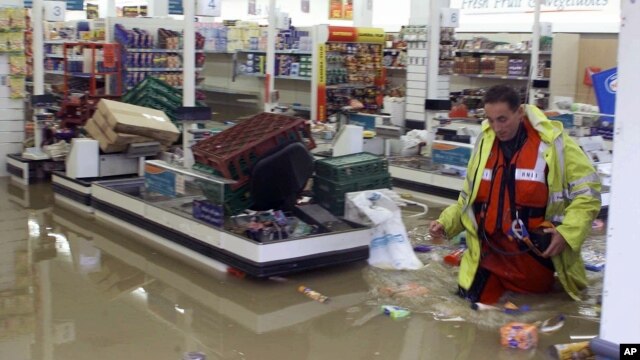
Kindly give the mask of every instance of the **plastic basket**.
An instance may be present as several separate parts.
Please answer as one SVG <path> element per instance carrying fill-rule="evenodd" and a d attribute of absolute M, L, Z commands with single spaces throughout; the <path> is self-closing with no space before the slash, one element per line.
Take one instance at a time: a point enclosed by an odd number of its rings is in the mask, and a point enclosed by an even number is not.
<path fill-rule="evenodd" d="M 254 204 L 248 186 L 244 186 L 236 190 L 229 189 L 229 185 L 225 185 L 223 208 L 225 214 L 236 215 L 251 207 Z M 220 187 L 207 185 L 207 182 L 202 182 L 199 184 L 203 193 L 211 203 L 215 204 L 219 202 L 220 194 Z"/>
<path fill-rule="evenodd" d="M 299 141 L 305 144 L 308 149 L 312 149 L 316 146 L 304 119 L 269 113 L 261 113 L 216 135 L 201 141 L 192 147 L 194 158 L 196 162 L 210 167 L 217 171 L 218 175 L 226 178 L 236 180 L 236 184 L 230 185 L 233 190 L 240 188 L 248 182 L 250 169 L 258 158 L 280 144 L 289 141 Z"/>
<path fill-rule="evenodd" d="M 315 202 L 322 206 L 336 216 L 341 216 L 344 214 L 345 194 L 350 192 L 368 190 L 387 188 L 391 188 L 391 177 L 389 173 L 355 179 L 347 182 L 336 182 L 316 176 L 314 179 L 313 189 Z"/>
<path fill-rule="evenodd" d="M 384 188 L 391 188 L 391 177 L 389 173 L 382 174 L 359 178 L 346 182 L 337 182 L 317 176 L 314 179 L 314 191 L 317 190 L 331 194 L 343 194 L 348 192 Z"/>
<path fill-rule="evenodd" d="M 370 153 L 359 153 L 319 160 L 315 161 L 315 172 L 317 176 L 333 181 L 347 181 L 356 178 L 388 173 L 388 164 L 387 160 Z"/>

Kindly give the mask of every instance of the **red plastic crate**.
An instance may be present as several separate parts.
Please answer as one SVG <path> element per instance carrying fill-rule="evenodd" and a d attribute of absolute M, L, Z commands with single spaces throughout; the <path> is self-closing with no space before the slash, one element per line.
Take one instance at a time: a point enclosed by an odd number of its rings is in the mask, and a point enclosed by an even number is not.
<path fill-rule="evenodd" d="M 261 113 L 230 128 L 212 137 L 202 140 L 192 147 L 194 158 L 196 162 L 212 167 L 224 177 L 238 181 L 230 187 L 235 190 L 248 182 L 250 168 L 258 158 L 280 144 L 288 140 L 295 140 L 304 143 L 309 150 L 316 147 L 309 128 L 305 123 L 305 119 L 270 113 Z"/>

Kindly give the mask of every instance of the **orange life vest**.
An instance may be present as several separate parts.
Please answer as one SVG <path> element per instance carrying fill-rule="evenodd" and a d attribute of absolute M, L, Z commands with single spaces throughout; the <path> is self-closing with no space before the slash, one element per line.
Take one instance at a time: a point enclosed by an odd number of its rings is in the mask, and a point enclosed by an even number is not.
<path fill-rule="evenodd" d="M 548 189 L 546 180 L 547 166 L 544 157 L 544 150 L 549 146 L 541 141 L 539 134 L 532 127 L 526 118 L 524 124 L 527 134 L 527 138 L 524 144 L 513 155 L 509 164 L 505 164 L 504 156 L 497 139 L 494 141 L 490 155 L 487 161 L 475 203 L 477 222 L 484 227 L 486 234 L 494 234 L 500 225 L 503 234 L 509 234 L 512 223 L 515 218 L 523 220 L 528 229 L 537 228 L 544 220 L 544 215 L 548 197 Z M 503 181 L 506 171 L 510 171 L 510 181 Z M 516 202 L 510 201 L 513 193 Z M 515 204 L 516 211 L 512 211 L 512 204 Z"/>

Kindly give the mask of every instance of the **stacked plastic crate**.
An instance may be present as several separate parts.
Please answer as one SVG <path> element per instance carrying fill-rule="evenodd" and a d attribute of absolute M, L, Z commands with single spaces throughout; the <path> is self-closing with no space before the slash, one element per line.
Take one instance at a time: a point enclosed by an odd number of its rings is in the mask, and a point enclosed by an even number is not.
<path fill-rule="evenodd" d="M 330 158 L 316 161 L 314 183 L 313 187 L 315 201 L 335 215 L 340 216 L 344 215 L 345 194 L 351 192 L 387 188 L 391 188 L 391 177 L 388 171 L 388 160 L 370 153 L 363 152 L 354 154 Z"/>
<path fill-rule="evenodd" d="M 198 142 L 192 149 L 196 163 L 194 169 L 206 172 L 229 179 L 236 180 L 235 184 L 229 186 L 225 189 L 224 200 L 225 213 L 233 215 L 239 213 L 251 206 L 252 202 L 249 190 L 250 173 L 252 167 L 260 157 L 266 154 L 279 145 L 289 141 L 299 141 L 305 144 L 308 149 L 313 149 L 315 145 L 305 119 L 270 113 L 260 113 L 216 135 Z M 210 199 L 219 199 L 219 190 L 203 188 L 205 195 Z"/>
<path fill-rule="evenodd" d="M 130 104 L 147 107 L 163 111 L 173 122 L 177 122 L 175 111 L 183 105 L 182 91 L 171 86 L 165 82 L 156 78 L 148 77 L 133 88 L 122 97 L 122 101 Z M 198 101 L 195 106 L 205 106 L 205 104 Z"/>

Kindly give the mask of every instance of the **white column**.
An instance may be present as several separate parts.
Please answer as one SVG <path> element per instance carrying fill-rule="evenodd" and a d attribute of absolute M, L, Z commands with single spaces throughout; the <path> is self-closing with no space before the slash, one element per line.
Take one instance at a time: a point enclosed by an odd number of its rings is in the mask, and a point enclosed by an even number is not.
<path fill-rule="evenodd" d="M 99 0 L 98 3 L 98 10 L 99 16 L 100 18 L 115 17 L 116 15 L 116 11 L 115 0 Z"/>
<path fill-rule="evenodd" d="M 148 16 L 153 17 L 164 17 L 168 16 L 168 1 L 166 0 L 148 0 L 148 9 L 147 7 Z"/>
<path fill-rule="evenodd" d="M 32 46 L 33 56 L 33 95 L 44 95 L 44 49 L 43 16 L 43 0 L 34 0 L 32 4 L 33 40 Z"/>
<path fill-rule="evenodd" d="M 438 87 L 439 50 L 440 46 L 440 10 L 441 8 L 439 0 L 429 0 L 429 31 L 428 54 L 428 68 L 427 72 L 428 90 L 427 95 L 429 99 L 437 99 Z M 427 123 L 430 122 L 428 118 Z"/>
<path fill-rule="evenodd" d="M 277 4 L 277 0 L 270 0 L 268 12 L 269 18 L 266 58 L 266 68 L 265 72 L 267 76 L 265 77 L 267 93 L 265 94 L 264 105 L 264 112 L 271 112 L 274 104 L 272 104 L 271 97 L 275 88 L 275 47 L 277 32 L 277 22 L 279 9 L 276 8 Z"/>
<path fill-rule="evenodd" d="M 533 90 L 532 92 L 532 85 L 533 79 L 537 79 L 537 70 L 539 58 L 540 38 L 540 16 L 541 0 L 536 0 L 536 4 L 534 14 L 534 19 L 532 33 L 532 43 L 530 63 L 530 71 L 529 69 L 530 79 L 527 89 L 529 93 L 529 104 L 535 104 L 535 95 Z"/>
<path fill-rule="evenodd" d="M 619 35 L 618 66 L 618 86 L 616 104 L 615 132 L 613 147 L 613 168 L 606 250 L 606 263 L 604 281 L 602 314 L 600 329 L 600 338 L 615 343 L 639 343 L 640 337 L 640 284 L 633 279 L 638 269 L 638 253 L 640 253 L 640 244 L 637 240 L 638 236 L 638 205 L 640 201 L 640 194 L 637 190 L 637 182 L 640 165 L 640 157 L 638 157 L 637 136 L 640 131 L 640 124 L 637 120 L 637 94 L 640 90 L 640 73 L 636 71 L 637 59 L 640 54 L 640 42 L 637 36 L 640 31 L 640 2 L 624 0 L 622 4 L 622 25 Z"/>
<path fill-rule="evenodd" d="M 373 0 L 353 0 L 353 25 L 356 27 L 372 27 L 373 19 Z"/>
<path fill-rule="evenodd" d="M 195 25 L 195 0 L 183 0 L 184 20 L 183 51 L 183 107 L 191 107 L 195 106 Z M 188 121 L 183 124 L 183 152 L 184 156 L 183 165 L 189 169 L 193 164 L 193 157 L 190 146 L 192 136 L 188 130 L 192 127 Z"/>
<path fill-rule="evenodd" d="M 183 106 L 195 106 L 195 22 L 195 2 L 192 0 L 183 0 L 184 18 L 183 54 Z"/>

